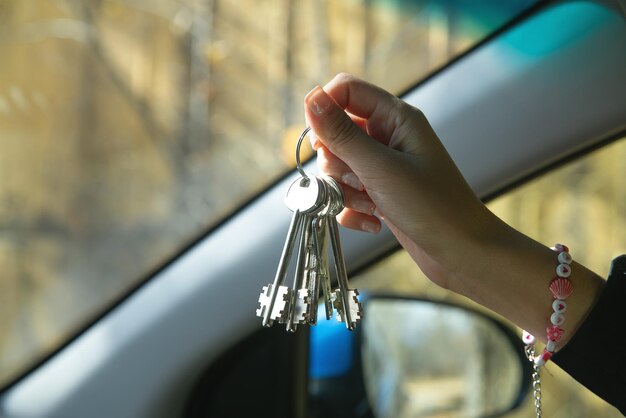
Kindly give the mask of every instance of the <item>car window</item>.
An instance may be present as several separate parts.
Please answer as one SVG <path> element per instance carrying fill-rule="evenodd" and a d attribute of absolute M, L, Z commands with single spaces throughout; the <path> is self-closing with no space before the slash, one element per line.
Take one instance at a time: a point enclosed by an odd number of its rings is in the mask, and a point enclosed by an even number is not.
<path fill-rule="evenodd" d="M 549 245 L 559 242 L 567 242 L 575 259 L 606 278 L 612 258 L 626 252 L 626 186 L 626 137 L 545 174 L 507 193 L 488 203 L 490 210 L 514 227 L 540 242 Z M 451 301 L 467 306 L 480 307 L 468 299 L 447 291 L 433 284 L 421 273 L 407 253 L 402 249 L 350 280 L 362 292 L 390 291 L 405 295 L 411 295 Z M 542 374 L 543 410 L 546 416 L 566 416 L 571 418 L 602 417 L 621 417 L 620 412 L 593 394 L 554 365 Z M 529 396 L 527 402 L 517 411 L 510 413 L 507 418 L 533 416 L 534 408 Z"/>
<path fill-rule="evenodd" d="M 385 1 L 381 0 L 271 1 L 104 0 L 99 2 L 54 0 L 0 1 L 0 271 L 0 387 L 55 348 L 157 268 L 293 166 L 293 145 L 303 125 L 301 98 L 316 84 L 322 84 L 339 71 L 350 71 L 397 93 L 471 46 L 536 1 L 485 1 L 478 5 L 465 1 Z"/>

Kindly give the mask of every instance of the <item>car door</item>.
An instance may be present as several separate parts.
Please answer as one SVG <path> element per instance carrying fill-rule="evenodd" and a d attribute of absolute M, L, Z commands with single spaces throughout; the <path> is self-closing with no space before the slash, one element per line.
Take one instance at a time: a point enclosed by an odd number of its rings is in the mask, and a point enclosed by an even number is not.
<path fill-rule="evenodd" d="M 308 347 L 305 332 L 292 337 L 261 329 L 254 315 L 259 290 L 273 275 L 290 216 L 281 199 L 294 174 L 281 175 L 290 164 L 299 108 L 293 105 L 313 83 L 322 83 L 336 68 L 369 61 L 353 57 L 352 40 L 341 47 L 345 54 L 314 77 L 266 78 L 272 89 L 258 92 L 252 83 L 254 62 L 270 55 L 285 63 L 306 73 L 310 67 L 301 55 L 282 55 L 282 35 L 296 33 L 294 19 L 309 15 L 304 4 L 298 15 L 284 5 L 254 14 L 252 2 L 246 15 L 240 3 L 208 2 L 207 6 L 104 2 L 97 7 L 59 2 L 40 8 L 16 3 L 4 12 L 20 30 L 3 33 L 6 54 L 14 54 L 5 76 L 12 84 L 2 91 L 3 137 L 14 140 L 4 154 L 11 215 L 5 246 L 12 285 L 28 283 L 34 293 L 8 299 L 13 310 L 5 332 L 31 344 L 3 347 L 6 371 L 0 411 L 6 417 L 47 416 L 180 416 L 208 370 L 241 368 L 229 387 L 226 373 L 212 374 L 210 398 L 222 398 L 221 391 L 247 384 L 241 403 L 258 387 L 271 390 L 270 379 L 279 386 L 254 405 L 281 416 L 302 415 L 307 378 L 301 366 Z M 607 142 L 624 130 L 624 28 L 617 8 L 591 2 L 554 2 L 539 5 L 439 71 L 431 72 L 531 5 L 526 3 L 508 9 L 477 30 L 454 6 L 438 8 L 436 2 L 427 9 L 365 9 L 378 15 L 363 14 L 394 35 L 379 35 L 377 60 L 368 77 L 398 92 L 422 76 L 427 76 L 402 97 L 424 110 L 476 192 L 485 199 L 578 152 Z M 354 273 L 398 247 L 387 229 L 375 238 L 347 231 L 343 236 L 349 270 Z M 37 85 L 24 67 L 54 69 L 52 82 L 65 96 L 23 87 Z M 417 45 L 432 53 L 426 64 L 410 54 L 386 55 L 406 48 Z M 427 16 L 432 28 L 425 43 L 419 36 L 420 27 L 409 16 Z M 337 18 L 332 28 L 314 27 L 343 39 L 350 27 Z M 71 146 L 44 147 L 46 138 L 62 138 L 74 138 Z M 172 38 L 185 46 L 187 61 L 178 61 Z M 40 26 L 29 21 L 48 12 L 56 18 Z M 212 26 L 203 17 L 220 10 L 224 17 Z M 360 9 L 333 2 L 343 17 Z M 197 41 L 213 30 L 222 35 L 206 45 Z M 267 16 L 267 33 L 256 37 L 257 23 Z M 57 286 L 65 276 L 77 278 L 75 287 Z M 260 39 L 274 40 L 272 48 L 253 45 Z M 27 193 L 36 184 L 52 194 Z M 58 317 L 46 302 L 72 315 Z M 552 28 L 559 28 L 552 43 L 544 44 Z M 63 88 L 68 79 L 81 96 Z M 79 52 L 63 42 L 84 43 Z M 44 112 L 59 105 L 67 113 Z M 220 107 L 205 99 L 223 97 Z M 257 134 L 267 121 L 268 137 Z M 311 38 L 322 45 L 330 45 L 330 39 Z M 212 130 L 202 127 L 208 113 Z M 43 268 L 30 260 L 50 261 Z M 408 46 L 403 43 L 408 38 L 421 41 Z M 203 143 L 207 131 L 215 142 Z M 402 68 L 410 77 L 396 76 Z M 26 42 L 22 49 L 10 43 Z M 52 42 L 58 50 L 45 50 Z M 3 295 L 16 295 L 12 287 Z M 313 61 L 324 62 L 324 53 Z"/>

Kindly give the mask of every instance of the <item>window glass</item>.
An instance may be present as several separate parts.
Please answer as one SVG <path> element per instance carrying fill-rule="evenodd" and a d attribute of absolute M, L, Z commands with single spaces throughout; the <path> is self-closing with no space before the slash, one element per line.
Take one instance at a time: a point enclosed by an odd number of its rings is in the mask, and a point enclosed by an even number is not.
<path fill-rule="evenodd" d="M 53 349 L 158 266 L 293 166 L 293 146 L 303 125 L 301 98 L 316 84 L 322 84 L 338 71 L 350 71 L 397 93 L 487 35 L 535 1 L 488 1 L 478 7 L 466 1 L 348 0 L 236 0 L 106 0 L 98 1 L 36 0 L 30 1 L 6 0 L 0 2 L 0 324 L 0 386 Z"/>
<path fill-rule="evenodd" d="M 575 259 L 603 276 L 607 277 L 611 259 L 626 252 L 626 180 L 626 139 L 621 139 L 573 162 L 552 171 L 490 202 L 487 207 L 509 224 L 540 242 L 549 245 L 559 242 L 567 243 Z M 368 292 L 383 291 L 446 300 L 483 309 L 464 297 L 458 296 L 431 283 L 420 271 L 405 251 L 399 251 L 350 281 L 361 291 Z M 582 386 L 554 365 L 542 374 L 543 410 L 546 416 L 566 416 L 571 418 L 602 417 L 620 417 L 619 412 Z M 510 418 L 533 416 L 533 406 L 529 397 L 523 408 L 506 416 Z"/>

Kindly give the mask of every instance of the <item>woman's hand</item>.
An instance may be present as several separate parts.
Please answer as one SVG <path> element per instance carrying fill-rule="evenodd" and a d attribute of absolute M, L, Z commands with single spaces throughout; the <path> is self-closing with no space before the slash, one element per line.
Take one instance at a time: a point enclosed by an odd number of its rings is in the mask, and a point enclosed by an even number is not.
<path fill-rule="evenodd" d="M 385 91 L 350 75 L 340 74 L 323 88 L 317 87 L 305 97 L 305 115 L 316 137 L 314 147 L 318 149 L 318 162 L 322 171 L 341 181 L 346 199 L 346 208 L 337 218 L 346 227 L 373 232 L 380 230 L 380 221 L 374 214 L 375 209 L 422 270 L 433 282 L 461 294 L 506 317 L 541 339 L 545 339 L 545 328 L 550 325 L 546 309 L 553 302 L 547 287 L 554 274 L 555 256 L 553 251 L 502 222 L 480 202 L 462 176 L 422 113 Z M 604 284 L 602 278 L 574 261 L 571 279 L 577 291 L 568 300 L 568 329 L 561 343 L 566 343 L 592 307 Z"/>
<path fill-rule="evenodd" d="M 463 261 L 461 248 L 485 233 L 485 226 L 493 218 L 469 187 L 422 113 L 384 90 L 349 75 L 339 74 L 323 88 L 317 87 L 305 97 L 305 114 L 314 134 L 314 146 L 318 151 L 318 163 L 322 171 L 341 182 L 346 199 L 346 208 L 337 219 L 345 227 L 372 232 L 380 231 L 380 221 L 374 214 L 375 209 L 425 273 L 437 284 L 447 287 L 448 272 Z"/>

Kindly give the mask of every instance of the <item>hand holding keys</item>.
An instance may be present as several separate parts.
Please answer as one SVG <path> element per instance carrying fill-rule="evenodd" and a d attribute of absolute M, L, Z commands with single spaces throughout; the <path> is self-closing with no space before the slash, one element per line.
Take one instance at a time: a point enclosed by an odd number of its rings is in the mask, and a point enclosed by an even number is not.
<path fill-rule="evenodd" d="M 285 200 L 286 206 L 294 212 L 273 284 L 264 286 L 259 298 L 260 306 L 256 313 L 263 319 L 263 325 L 269 327 L 276 321 L 286 324 L 288 331 L 294 332 L 298 324 L 315 325 L 317 318 L 317 309 L 320 286 L 325 299 L 325 309 L 327 320 L 332 316 L 333 307 L 338 311 L 337 320 L 344 322 L 349 330 L 354 330 L 362 315 L 362 308 L 358 300 L 358 291 L 349 287 L 340 241 L 338 225 L 335 217 L 344 208 L 344 197 L 340 186 L 333 178 L 325 176 L 311 178 L 303 171 L 299 158 L 299 151 L 302 140 L 308 132 L 308 127 L 300 137 L 296 150 L 297 167 L 301 175 L 289 188 Z M 328 235 L 332 247 L 333 259 L 339 288 L 332 293 L 328 264 Z M 294 248 L 297 243 L 298 247 L 294 280 L 291 288 L 283 285 Z"/>

